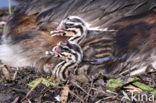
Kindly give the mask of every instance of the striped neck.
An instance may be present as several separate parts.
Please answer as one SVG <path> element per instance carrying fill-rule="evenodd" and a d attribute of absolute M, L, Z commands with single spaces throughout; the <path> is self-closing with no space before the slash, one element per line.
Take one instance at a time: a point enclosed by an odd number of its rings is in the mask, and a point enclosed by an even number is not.
<path fill-rule="evenodd" d="M 65 54 L 67 58 L 68 56 L 68 58 L 64 60 L 67 62 L 71 62 L 77 64 L 78 64 L 82 61 L 83 57 L 83 52 L 80 46 L 78 46 L 80 45 L 72 41 L 68 41 L 67 46 L 67 48 L 62 48 L 62 51 L 64 49 L 68 50 L 64 53 L 67 53 Z M 69 56 L 70 54 L 70 58 Z"/>
<path fill-rule="evenodd" d="M 66 81 L 68 76 L 70 75 L 70 73 L 69 75 L 70 71 L 75 69 L 78 65 L 78 64 L 70 62 L 63 61 L 61 62 L 60 63 L 56 65 L 52 73 L 54 74 L 52 75 L 55 75 L 61 79 L 62 81 Z"/>

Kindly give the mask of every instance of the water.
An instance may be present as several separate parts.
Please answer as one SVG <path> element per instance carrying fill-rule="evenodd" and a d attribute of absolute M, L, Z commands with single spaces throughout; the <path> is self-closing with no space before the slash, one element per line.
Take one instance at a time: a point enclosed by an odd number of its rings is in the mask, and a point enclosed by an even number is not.
<path fill-rule="evenodd" d="M 0 0 L 0 8 L 7 7 L 8 7 L 8 0 Z M 15 1 L 11 0 L 10 0 L 11 2 L 11 6 L 13 6 L 17 4 Z"/>

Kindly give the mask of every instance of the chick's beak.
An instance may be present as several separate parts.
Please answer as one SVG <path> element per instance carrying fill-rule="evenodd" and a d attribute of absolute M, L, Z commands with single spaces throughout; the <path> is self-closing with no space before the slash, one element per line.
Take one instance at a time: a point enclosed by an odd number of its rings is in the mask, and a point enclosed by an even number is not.
<path fill-rule="evenodd" d="M 62 53 L 61 52 L 61 49 L 59 47 L 55 49 L 55 53 L 58 54 Z"/>

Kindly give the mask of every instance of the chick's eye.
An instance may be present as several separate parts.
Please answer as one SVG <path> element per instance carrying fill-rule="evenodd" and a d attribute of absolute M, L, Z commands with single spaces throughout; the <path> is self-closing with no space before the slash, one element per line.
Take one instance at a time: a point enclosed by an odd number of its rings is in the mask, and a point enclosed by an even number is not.
<path fill-rule="evenodd" d="M 70 20 L 69 16 L 66 20 Z"/>
<path fill-rule="evenodd" d="M 72 55 L 68 55 L 68 57 L 72 57 Z"/>

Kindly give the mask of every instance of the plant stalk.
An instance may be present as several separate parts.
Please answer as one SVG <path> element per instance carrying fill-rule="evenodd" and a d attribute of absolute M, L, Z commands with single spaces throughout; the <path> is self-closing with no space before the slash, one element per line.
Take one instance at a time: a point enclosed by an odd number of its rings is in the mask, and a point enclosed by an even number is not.
<path fill-rule="evenodd" d="M 10 0 L 8 0 L 8 9 L 10 16 L 11 14 L 11 4 Z"/>

